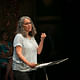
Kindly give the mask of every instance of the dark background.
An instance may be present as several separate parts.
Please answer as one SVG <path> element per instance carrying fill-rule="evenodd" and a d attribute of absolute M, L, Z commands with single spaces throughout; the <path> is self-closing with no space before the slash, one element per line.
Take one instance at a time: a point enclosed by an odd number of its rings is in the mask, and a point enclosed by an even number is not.
<path fill-rule="evenodd" d="M 74 50 L 76 50 L 75 47 L 75 34 L 76 32 L 73 26 L 77 24 L 73 22 L 76 20 L 75 15 L 77 14 L 73 13 L 73 8 L 75 11 L 75 9 L 72 3 L 72 0 L 0 0 L 0 31 L 5 30 L 6 30 L 10 33 L 9 35 L 11 40 L 13 41 L 14 34 L 16 30 L 16 25 L 18 20 L 21 16 L 25 16 L 26 15 L 31 17 L 37 29 L 38 34 L 36 35 L 36 39 L 39 44 L 40 39 L 40 35 L 43 31 L 44 32 L 48 35 L 47 36 L 44 43 L 44 47 L 41 55 L 39 56 L 38 57 L 38 62 L 41 63 L 57 60 L 62 59 L 68 58 L 70 59 L 60 64 L 53 66 L 47 67 L 47 69 L 46 69 L 49 79 L 50 80 L 55 80 L 59 79 L 64 80 L 68 80 L 73 79 L 77 80 L 77 79 L 79 76 L 78 71 L 79 73 L 77 61 L 78 61 L 78 53 Z"/>

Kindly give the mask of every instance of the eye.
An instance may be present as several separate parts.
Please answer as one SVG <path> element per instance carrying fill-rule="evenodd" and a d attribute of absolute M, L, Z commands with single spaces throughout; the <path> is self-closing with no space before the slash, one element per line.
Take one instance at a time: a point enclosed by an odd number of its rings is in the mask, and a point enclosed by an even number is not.
<path fill-rule="evenodd" d="M 32 22 L 26 22 L 28 23 L 24 23 L 24 25 L 32 24 Z"/>

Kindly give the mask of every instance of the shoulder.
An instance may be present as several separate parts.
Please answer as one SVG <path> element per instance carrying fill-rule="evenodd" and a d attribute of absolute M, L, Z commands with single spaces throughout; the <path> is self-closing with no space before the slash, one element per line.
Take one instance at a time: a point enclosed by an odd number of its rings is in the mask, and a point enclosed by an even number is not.
<path fill-rule="evenodd" d="M 23 37 L 22 34 L 18 33 L 14 36 L 18 36 Z"/>
<path fill-rule="evenodd" d="M 24 40 L 24 38 L 22 34 L 18 33 L 19 34 L 16 34 L 14 38 L 14 42 L 19 42 L 20 40 L 20 42 Z"/>
<path fill-rule="evenodd" d="M 23 38 L 23 35 L 19 33 L 18 32 L 15 36 L 15 38 Z"/>
<path fill-rule="evenodd" d="M 35 41 L 36 41 L 35 37 L 32 37 L 32 40 Z"/>
<path fill-rule="evenodd" d="M 8 45 L 11 46 L 13 44 L 9 41 L 8 40 Z"/>
<path fill-rule="evenodd" d="M 31 37 L 33 41 L 34 39 L 35 41 L 35 37 Z"/>

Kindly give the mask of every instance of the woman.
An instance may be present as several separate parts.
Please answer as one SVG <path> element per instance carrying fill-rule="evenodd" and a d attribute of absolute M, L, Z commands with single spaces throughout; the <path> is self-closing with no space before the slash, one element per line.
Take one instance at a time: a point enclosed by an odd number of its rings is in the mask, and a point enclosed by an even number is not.
<path fill-rule="evenodd" d="M 31 68 L 34 68 L 36 66 L 37 62 L 37 54 L 39 54 L 40 56 L 43 46 L 44 40 L 46 36 L 46 34 L 44 33 L 41 34 L 41 40 L 39 44 L 39 46 L 37 43 L 34 37 L 37 32 L 36 33 L 36 29 L 30 17 L 26 16 L 22 16 L 24 17 L 21 17 L 18 23 L 17 29 L 17 33 L 14 39 L 13 44 L 14 49 L 13 56 L 13 69 L 15 80 L 35 80 L 35 77 L 33 73 L 36 71 L 33 71 L 29 72 Z"/>
<path fill-rule="evenodd" d="M 0 67 L 1 71 L 0 69 L 1 73 L 1 76 L 2 74 L 1 79 L 2 80 L 8 80 L 10 77 L 10 80 L 13 80 L 13 75 L 11 63 L 12 63 L 12 58 L 11 60 L 12 52 L 12 44 L 8 39 L 9 36 L 8 35 L 7 31 L 2 31 L 1 34 L 2 34 L 1 37 L 2 40 L 0 42 Z"/>

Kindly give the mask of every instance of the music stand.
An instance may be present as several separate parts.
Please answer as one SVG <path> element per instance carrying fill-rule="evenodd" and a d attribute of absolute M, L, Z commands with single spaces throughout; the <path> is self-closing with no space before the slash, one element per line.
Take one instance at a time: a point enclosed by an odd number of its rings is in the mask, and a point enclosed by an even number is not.
<path fill-rule="evenodd" d="M 46 75 L 46 80 L 48 80 L 48 76 L 46 71 L 46 67 L 51 66 L 62 63 L 63 62 L 69 59 L 70 58 L 64 58 L 66 59 L 62 59 L 50 62 L 46 63 L 39 64 L 34 68 L 32 68 L 28 71 L 37 70 L 39 68 L 43 68 L 44 71 Z"/>

